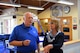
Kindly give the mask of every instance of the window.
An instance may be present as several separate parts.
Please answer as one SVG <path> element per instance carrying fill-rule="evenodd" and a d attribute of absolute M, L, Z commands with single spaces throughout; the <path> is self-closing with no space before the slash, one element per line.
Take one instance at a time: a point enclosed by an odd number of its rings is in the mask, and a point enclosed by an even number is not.
<path fill-rule="evenodd" d="M 2 19 L 0 22 L 0 34 L 10 34 L 15 26 L 16 26 L 16 19 Z"/>

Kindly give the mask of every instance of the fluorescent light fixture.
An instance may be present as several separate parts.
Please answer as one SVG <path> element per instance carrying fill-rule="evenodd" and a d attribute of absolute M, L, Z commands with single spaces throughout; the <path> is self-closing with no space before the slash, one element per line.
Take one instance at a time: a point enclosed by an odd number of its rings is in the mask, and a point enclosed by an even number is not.
<path fill-rule="evenodd" d="M 40 7 L 28 6 L 28 9 L 34 9 L 39 10 L 43 10 L 45 9 Z"/>
<path fill-rule="evenodd" d="M 17 4 L 5 3 L 0 3 L 0 5 L 10 6 L 17 7 L 21 7 L 21 5 Z"/>
<path fill-rule="evenodd" d="M 67 1 L 60 1 L 62 0 L 56 2 L 59 3 L 69 5 L 74 5 L 74 3 Z"/>
<path fill-rule="evenodd" d="M 53 2 L 62 4 L 71 5 L 75 5 L 73 4 L 75 3 L 64 0 L 42 0 L 44 1 Z"/>

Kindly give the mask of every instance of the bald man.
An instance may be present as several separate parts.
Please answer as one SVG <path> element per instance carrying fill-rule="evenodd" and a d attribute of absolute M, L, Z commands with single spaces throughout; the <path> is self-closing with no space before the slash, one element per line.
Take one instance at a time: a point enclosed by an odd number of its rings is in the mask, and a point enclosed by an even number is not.
<path fill-rule="evenodd" d="M 16 26 L 10 36 L 9 40 L 9 44 L 15 46 L 17 46 L 17 53 L 35 53 L 35 50 L 37 50 L 38 52 L 39 53 L 39 41 L 38 33 L 35 27 L 33 26 L 32 25 L 33 21 L 32 23 L 33 19 L 33 17 L 31 12 L 26 12 L 25 14 L 24 12 L 23 18 L 24 22 L 20 25 Z"/>

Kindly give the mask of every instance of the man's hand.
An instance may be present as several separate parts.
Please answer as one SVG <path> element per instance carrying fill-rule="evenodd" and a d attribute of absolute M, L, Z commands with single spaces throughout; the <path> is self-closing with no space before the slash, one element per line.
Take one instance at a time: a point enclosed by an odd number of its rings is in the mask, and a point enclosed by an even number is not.
<path fill-rule="evenodd" d="M 28 46 L 30 44 L 30 40 L 24 40 L 23 43 L 24 46 Z"/>

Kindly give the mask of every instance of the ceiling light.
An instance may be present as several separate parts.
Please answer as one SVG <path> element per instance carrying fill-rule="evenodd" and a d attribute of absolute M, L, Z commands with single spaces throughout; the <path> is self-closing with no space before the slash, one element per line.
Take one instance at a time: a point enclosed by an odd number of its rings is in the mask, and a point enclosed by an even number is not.
<path fill-rule="evenodd" d="M 69 5 L 74 5 L 74 3 L 66 1 L 63 1 L 61 0 L 56 2 L 59 3 Z"/>
<path fill-rule="evenodd" d="M 21 7 L 21 5 L 17 4 L 5 3 L 0 3 L 0 5 L 10 6 L 17 7 Z"/>
<path fill-rule="evenodd" d="M 74 3 L 69 1 L 63 0 L 42 0 L 45 1 L 51 2 L 58 3 L 69 5 L 74 5 Z"/>
<path fill-rule="evenodd" d="M 45 9 L 40 7 L 28 6 L 28 9 L 34 9 L 39 10 L 43 10 Z"/>

